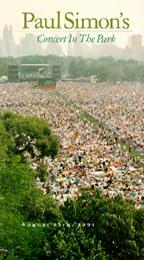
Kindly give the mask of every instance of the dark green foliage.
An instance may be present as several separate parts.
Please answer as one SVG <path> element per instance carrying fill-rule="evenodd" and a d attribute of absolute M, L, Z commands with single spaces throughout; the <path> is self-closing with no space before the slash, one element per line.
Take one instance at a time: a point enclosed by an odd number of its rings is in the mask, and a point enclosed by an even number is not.
<path fill-rule="evenodd" d="M 58 151 L 59 147 L 59 142 L 57 137 L 53 135 L 52 134 L 47 122 L 37 117 L 24 117 L 20 115 L 17 115 L 13 113 L 7 112 L 1 118 L 2 121 L 8 133 L 8 137 L 10 138 L 11 143 L 9 148 L 10 152 L 10 153 L 19 154 L 26 151 L 30 153 L 33 158 L 37 153 L 34 148 L 37 148 L 40 153 L 39 156 L 41 157 L 46 156 L 50 156 L 54 158 Z"/>
<path fill-rule="evenodd" d="M 99 193 L 91 196 L 90 194 L 84 193 L 82 197 L 81 197 L 74 203 L 70 201 L 65 203 L 65 205 L 62 209 L 65 219 L 71 223 L 75 222 L 80 223 L 94 223 L 94 228 L 87 228 L 87 235 L 90 239 L 95 236 L 99 242 L 100 240 L 102 247 L 109 257 L 107 259 L 136 259 L 139 255 L 139 244 L 135 240 L 136 236 L 136 232 L 134 224 L 134 215 L 136 211 L 133 201 L 128 201 L 124 200 L 120 197 L 115 198 L 107 200 Z"/>
<path fill-rule="evenodd" d="M 29 167 L 21 162 L 18 156 L 16 156 L 4 162 L 0 169 L 0 186 L 1 190 L 0 201 L 1 206 L 0 209 L 0 248 L 6 248 L 8 251 L 8 256 L 16 259 L 39 259 L 45 255 L 44 250 L 44 241 L 45 237 L 43 228 L 37 227 L 38 228 L 31 227 L 27 227 L 23 226 L 23 223 L 43 223 L 51 221 L 58 221 L 61 217 L 61 213 L 58 206 L 56 202 L 46 194 L 45 196 L 42 191 L 36 187 L 35 172 L 29 169 Z"/>
<path fill-rule="evenodd" d="M 37 168 L 37 172 L 36 170 L 37 174 L 37 178 L 38 176 L 41 182 L 45 182 L 46 180 L 47 175 L 48 177 L 47 168 L 44 164 L 40 164 Z"/>
<path fill-rule="evenodd" d="M 2 163 L 2 162 L 7 156 L 9 141 L 6 129 L 5 128 L 2 121 L 0 121 L 0 163 Z"/>

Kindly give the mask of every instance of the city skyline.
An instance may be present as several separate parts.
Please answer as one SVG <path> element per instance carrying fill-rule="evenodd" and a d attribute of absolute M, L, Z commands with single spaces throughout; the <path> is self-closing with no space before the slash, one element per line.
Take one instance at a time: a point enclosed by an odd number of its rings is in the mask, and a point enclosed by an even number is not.
<path fill-rule="evenodd" d="M 125 1 L 125 0 L 118 1 L 112 0 L 107 1 L 103 0 L 100 1 L 96 0 L 91 0 L 84 2 L 81 0 L 78 1 L 74 0 L 70 2 L 63 0 L 61 1 L 55 0 L 52 2 L 48 0 L 42 0 L 40 1 L 36 0 L 26 1 L 22 2 L 17 0 L 10 0 L 4 1 L 0 0 L 0 8 L 1 12 L 0 23 L 0 38 L 2 37 L 2 33 L 5 25 L 13 27 L 13 33 L 15 41 L 18 44 L 21 38 L 24 38 L 26 32 L 34 34 L 34 30 L 30 30 L 26 31 L 22 29 L 23 19 L 22 12 L 34 12 L 38 16 L 49 17 L 53 17 L 58 10 L 63 14 L 66 12 L 71 11 L 75 13 L 79 12 L 81 16 L 86 17 L 115 17 L 119 16 L 120 12 L 123 12 L 124 16 L 129 17 L 130 21 L 130 30 L 123 32 L 122 31 L 117 33 L 117 45 L 120 47 L 125 47 L 127 43 L 129 37 L 133 34 L 141 34 L 144 38 L 144 21 L 143 17 L 144 9 L 144 0 L 133 1 L 129 0 Z M 61 34 L 63 31 L 57 31 L 53 30 L 53 33 Z M 65 48 L 65 46 L 62 47 Z"/>
<path fill-rule="evenodd" d="M 116 59 L 131 59 L 144 60 L 144 54 L 143 39 L 142 35 L 131 35 L 128 39 L 127 44 L 125 48 L 121 48 L 114 44 L 109 43 L 99 44 L 92 43 L 92 44 L 81 43 L 78 41 L 72 44 L 65 43 L 65 49 L 63 48 L 63 44 L 58 43 L 54 43 L 40 44 L 36 41 L 36 37 L 34 34 L 30 33 L 25 34 L 25 37 L 21 38 L 19 44 L 16 44 L 15 39 L 13 34 L 13 30 L 12 26 L 4 26 L 3 34 L 0 40 L 0 56 L 4 57 L 5 56 L 13 56 L 15 57 L 29 55 L 49 55 L 51 54 L 61 56 L 75 56 L 73 57 L 81 56 L 85 58 L 97 58 L 102 57 L 111 56 Z M 74 35 L 79 39 L 80 32 Z"/>

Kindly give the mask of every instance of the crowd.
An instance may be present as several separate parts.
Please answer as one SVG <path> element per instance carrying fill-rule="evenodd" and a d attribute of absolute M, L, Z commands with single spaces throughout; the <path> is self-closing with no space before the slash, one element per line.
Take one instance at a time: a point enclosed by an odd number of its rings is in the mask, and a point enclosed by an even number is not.
<path fill-rule="evenodd" d="M 130 83 L 117 84 L 113 85 L 111 84 L 101 83 L 91 86 L 90 87 L 90 83 L 65 83 L 62 88 L 59 88 L 60 93 L 64 94 L 75 102 L 80 105 L 80 107 L 89 112 L 93 115 L 121 138 L 125 140 L 132 145 L 141 152 L 144 152 L 144 85 L 137 83 L 130 84 Z"/>
<path fill-rule="evenodd" d="M 142 140 L 143 136 L 140 135 L 142 121 L 137 121 L 137 137 L 135 131 L 131 129 L 131 125 L 124 129 L 123 127 L 124 121 L 120 112 L 125 111 L 123 118 L 127 117 L 126 126 L 135 111 L 133 122 L 140 119 L 143 120 L 141 113 L 142 105 L 142 92 L 137 101 L 136 100 L 140 86 L 130 89 L 125 86 L 116 90 L 115 85 L 111 88 L 104 85 L 98 87 L 79 84 L 75 86 L 71 83 L 67 83 L 53 91 L 45 91 L 34 88 L 29 83 L 17 83 L 15 84 L 8 84 L 0 85 L 0 111 L 14 111 L 26 115 L 36 115 L 43 118 L 48 121 L 54 132 L 60 137 L 61 145 L 60 152 L 54 160 L 46 156 L 43 160 L 47 167 L 48 175 L 46 182 L 44 183 L 37 182 L 38 187 L 41 187 L 45 192 L 49 193 L 62 204 L 67 198 L 75 198 L 84 189 L 89 190 L 91 193 L 96 190 L 102 191 L 107 198 L 120 194 L 124 197 L 134 199 L 138 206 L 144 199 L 144 181 L 143 168 L 135 161 L 131 158 L 127 150 L 122 149 L 116 138 L 108 136 L 104 129 L 97 127 L 81 117 L 79 108 L 67 102 L 71 98 L 84 109 L 93 113 L 100 119 L 105 119 L 105 123 L 112 124 L 113 129 L 119 127 L 117 130 L 119 134 L 125 134 L 124 138 L 132 131 L 134 141 Z M 118 109 L 120 97 L 127 101 L 129 105 L 124 109 Z M 60 97 L 57 92 L 64 94 L 66 99 Z M 122 106 L 124 106 L 125 102 L 121 102 Z M 135 88 L 135 95 L 132 93 Z M 33 162 L 34 167 L 37 162 Z M 118 112 L 119 118 L 116 117 Z M 135 110 L 138 106 L 138 111 Z M 122 94 L 124 90 L 125 95 Z"/>

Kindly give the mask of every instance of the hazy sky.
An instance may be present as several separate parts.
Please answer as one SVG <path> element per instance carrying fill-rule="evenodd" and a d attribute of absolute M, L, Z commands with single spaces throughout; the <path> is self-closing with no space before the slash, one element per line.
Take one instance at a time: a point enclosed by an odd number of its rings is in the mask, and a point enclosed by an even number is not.
<path fill-rule="evenodd" d="M 124 46 L 127 42 L 128 37 L 132 34 L 142 34 L 144 38 L 144 0 L 86 0 L 88 1 L 80 0 L 51 0 L 53 1 L 45 0 L 0 0 L 0 37 L 2 34 L 3 28 L 5 24 L 13 26 L 13 30 L 16 42 L 18 42 L 20 38 L 24 36 L 24 32 L 22 29 L 22 25 L 23 17 L 21 13 L 27 11 L 34 12 L 37 16 L 42 17 L 52 17 L 55 15 L 56 11 L 60 11 L 64 13 L 68 11 L 79 12 L 81 17 L 93 17 L 97 18 L 102 17 L 118 17 L 120 12 L 123 12 L 125 17 L 129 17 L 130 19 L 131 28 L 132 32 L 121 32 L 117 33 L 117 45 Z M 44 33 L 48 36 L 48 30 Z"/>

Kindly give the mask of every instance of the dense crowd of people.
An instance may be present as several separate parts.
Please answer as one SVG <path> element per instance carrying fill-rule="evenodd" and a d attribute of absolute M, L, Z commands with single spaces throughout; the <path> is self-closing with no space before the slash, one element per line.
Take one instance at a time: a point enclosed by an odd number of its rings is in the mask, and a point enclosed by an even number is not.
<path fill-rule="evenodd" d="M 65 83 L 62 88 L 59 88 L 60 93 L 65 94 L 69 98 L 80 105 L 84 110 L 88 111 L 115 133 L 121 138 L 126 140 L 139 150 L 140 152 L 144 152 L 144 90 L 144 86 L 139 83 L 129 84 L 131 83 L 115 84 L 116 85 L 105 83 L 97 84 L 92 86 L 88 83 Z"/>
<path fill-rule="evenodd" d="M 127 140 L 131 138 L 134 144 L 142 151 L 144 147 L 143 122 L 142 111 L 143 113 L 143 94 L 141 85 L 133 86 L 129 85 L 119 86 L 107 86 L 103 84 L 96 86 L 91 86 L 87 84 L 73 83 L 65 83 L 53 91 L 45 91 L 34 88 L 27 83 L 0 84 L 0 112 L 8 110 L 27 115 L 35 115 L 48 121 L 52 129 L 60 138 L 61 148 L 59 153 L 54 160 L 46 156 L 43 160 L 47 167 L 48 175 L 47 179 L 45 183 L 37 182 L 38 187 L 51 195 L 62 203 L 68 198 L 74 198 L 80 194 L 81 190 L 86 189 L 92 192 L 96 190 L 102 191 L 107 198 L 120 194 L 124 197 L 134 199 L 139 207 L 144 198 L 144 180 L 143 169 L 136 160 L 134 162 L 127 150 L 122 148 L 117 139 L 108 135 L 105 129 L 100 128 L 81 117 L 79 108 L 68 102 L 69 99 L 74 101 L 83 109 L 91 113 L 120 135 Z M 64 94 L 66 98 L 62 98 L 58 93 Z M 35 168 L 36 161 L 32 163 Z"/>

